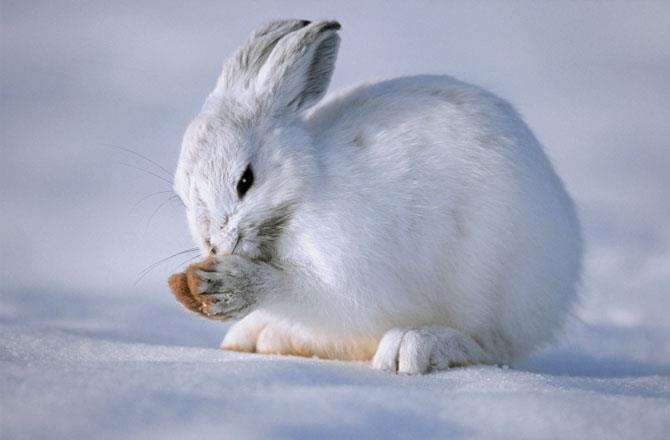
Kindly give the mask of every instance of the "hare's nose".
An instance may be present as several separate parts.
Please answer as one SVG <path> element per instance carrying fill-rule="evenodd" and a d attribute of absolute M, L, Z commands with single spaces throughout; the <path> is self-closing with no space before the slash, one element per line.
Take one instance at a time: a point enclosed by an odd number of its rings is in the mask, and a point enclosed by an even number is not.
<path fill-rule="evenodd" d="M 210 254 L 212 255 L 216 255 L 217 253 L 217 247 L 215 246 L 211 246 L 210 250 Z"/>

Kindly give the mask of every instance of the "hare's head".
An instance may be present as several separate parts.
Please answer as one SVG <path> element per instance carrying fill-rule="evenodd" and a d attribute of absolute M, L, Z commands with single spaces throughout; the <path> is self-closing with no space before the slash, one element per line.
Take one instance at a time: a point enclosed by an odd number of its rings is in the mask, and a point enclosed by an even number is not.
<path fill-rule="evenodd" d="M 301 115 L 322 98 L 330 82 L 339 44 L 338 23 L 291 20 L 270 23 L 254 33 L 248 42 L 225 64 L 215 89 L 208 98 L 200 114 L 186 130 L 175 178 L 175 189 L 187 208 L 187 215 L 192 234 L 204 254 L 225 255 L 233 253 L 264 260 L 271 260 L 276 241 L 315 178 L 316 169 L 314 147 L 301 122 Z"/>

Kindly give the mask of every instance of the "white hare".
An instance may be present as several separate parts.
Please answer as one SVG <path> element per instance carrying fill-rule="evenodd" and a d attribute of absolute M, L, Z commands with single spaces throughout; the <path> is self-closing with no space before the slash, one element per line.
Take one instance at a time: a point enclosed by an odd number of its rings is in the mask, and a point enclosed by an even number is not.
<path fill-rule="evenodd" d="M 186 132 L 175 178 L 175 189 L 184 202 L 192 234 L 211 264 L 194 267 L 195 281 L 188 300 L 191 308 L 213 319 L 241 318 L 226 335 L 221 348 L 260 353 L 293 354 L 336 359 L 371 360 L 374 368 L 407 373 L 419 373 L 478 363 L 510 364 L 554 336 L 575 300 L 581 265 L 580 230 L 572 202 L 535 137 L 509 104 L 488 92 L 446 76 L 405 77 L 361 86 L 318 105 L 330 82 L 339 45 L 338 22 L 275 21 L 259 29 L 226 63 L 214 91 Z"/>

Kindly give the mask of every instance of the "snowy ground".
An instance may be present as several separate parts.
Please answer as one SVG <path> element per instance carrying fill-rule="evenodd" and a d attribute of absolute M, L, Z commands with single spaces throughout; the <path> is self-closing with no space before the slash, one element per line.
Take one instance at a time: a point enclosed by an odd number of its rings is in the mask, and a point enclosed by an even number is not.
<path fill-rule="evenodd" d="M 27 322 L 4 316 L 1 323 L 0 387 L 3 391 L 1 423 L 4 438 L 88 438 L 94 432 L 96 438 L 377 438 L 665 438 L 670 428 L 670 356 L 667 335 L 636 328 L 627 329 L 574 325 L 561 347 L 542 352 L 514 370 L 487 366 L 452 370 L 421 377 L 401 376 L 371 370 L 366 364 L 286 357 L 275 357 L 224 352 L 212 348 L 220 333 L 181 319 L 181 310 L 169 307 L 146 314 L 152 305 L 96 302 L 88 305 L 81 298 L 55 297 Z M 88 321 L 68 313 L 56 320 L 60 305 L 75 303 Z M 16 316 L 25 316 L 23 306 L 39 302 L 39 298 L 15 298 Z M 175 332 L 187 336 L 179 344 L 167 345 Z M 164 325 L 174 320 L 174 328 Z"/>
<path fill-rule="evenodd" d="M 670 427 L 670 144 L 670 2 L 329 2 L 325 4 L 263 2 L 71 2 L 2 0 L 0 16 L 0 119 L 2 154 L 0 172 L 0 438 L 345 438 L 357 437 L 466 438 L 667 438 Z M 156 211 L 169 194 L 145 195 L 170 189 L 167 183 L 122 164 L 151 168 L 135 156 L 110 146 L 130 148 L 174 168 L 182 131 L 214 82 L 222 61 L 259 21 L 288 16 L 338 18 L 342 23 L 342 49 L 333 83 L 335 89 L 360 81 L 413 73 L 449 73 L 484 86 L 513 101 L 537 134 L 580 207 L 587 248 L 582 302 L 561 341 L 513 369 L 475 367 L 414 378 L 373 371 L 363 364 L 225 353 L 215 349 L 226 329 L 218 323 L 198 319 L 174 302 L 165 285 L 166 276 L 180 266 L 179 257 L 156 268 L 135 285 L 138 273 L 152 262 L 191 246 L 180 206 L 168 203 Z"/>

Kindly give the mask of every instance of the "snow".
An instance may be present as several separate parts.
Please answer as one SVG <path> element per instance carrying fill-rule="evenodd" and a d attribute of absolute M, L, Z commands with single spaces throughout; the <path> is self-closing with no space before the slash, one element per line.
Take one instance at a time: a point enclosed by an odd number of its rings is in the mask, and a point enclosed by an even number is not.
<path fill-rule="evenodd" d="M 182 310 L 177 304 L 130 303 L 99 298 L 52 296 L 41 310 L 37 294 L 3 295 L 3 316 L 0 322 L 0 387 L 2 391 L 0 421 L 3 438 L 165 438 L 380 438 L 637 438 L 662 439 L 670 430 L 670 332 L 657 329 L 610 327 L 584 324 L 574 319 L 560 345 L 541 352 L 512 370 L 488 366 L 454 369 L 425 376 L 404 376 L 371 370 L 367 364 L 225 352 L 215 348 L 222 329 Z M 67 304 L 70 313 L 59 310 L 55 304 Z"/>
<path fill-rule="evenodd" d="M 374 371 L 361 364 L 232 353 L 212 349 L 108 340 L 55 329 L 3 325 L 3 357 L 1 385 L 4 393 L 2 427 L 8 437 L 36 438 L 48 433 L 50 438 L 85 438 L 93 432 L 97 437 L 138 438 L 195 438 L 223 435 L 227 438 L 365 437 L 546 438 L 663 438 L 670 427 L 670 382 L 667 369 L 654 370 L 625 360 L 622 366 L 585 356 L 563 353 L 564 364 L 547 366 L 541 358 L 517 370 L 482 367 L 459 369 L 420 377 L 395 375 Z"/>
<path fill-rule="evenodd" d="M 447 2 L 421 6 L 413 2 L 329 2 L 325 4 L 203 1 L 196 4 L 155 2 L 4 2 L 0 19 L 0 124 L 3 159 L 0 166 L 0 439 L 8 438 L 359 438 L 667 438 L 670 429 L 670 202 L 669 98 L 670 6 L 667 2 Z M 510 369 L 473 367 L 420 376 L 400 376 L 374 371 L 364 364 L 222 352 L 217 349 L 226 325 L 200 319 L 180 308 L 166 288 L 166 278 L 184 261 L 175 257 L 135 283 L 143 267 L 191 246 L 181 206 L 170 203 L 155 211 L 169 194 L 158 194 L 135 205 L 142 197 L 170 187 L 160 180 L 117 163 L 152 167 L 137 157 L 109 145 L 133 149 L 173 169 L 182 131 L 212 86 L 222 61 L 259 21 L 287 17 L 335 17 L 343 23 L 341 53 L 333 81 L 334 90 L 364 80 L 408 74 L 445 72 L 481 85 L 512 101 L 535 131 L 579 205 L 587 246 L 583 299 L 560 341 Z"/>

